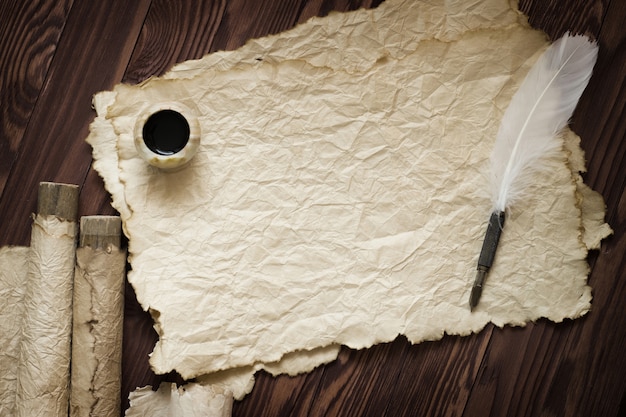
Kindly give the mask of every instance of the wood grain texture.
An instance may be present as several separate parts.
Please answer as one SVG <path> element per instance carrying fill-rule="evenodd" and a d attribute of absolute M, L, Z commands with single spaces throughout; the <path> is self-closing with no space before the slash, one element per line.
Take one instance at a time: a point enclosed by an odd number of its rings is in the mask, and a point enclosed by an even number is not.
<path fill-rule="evenodd" d="M 98 216 L 83 216 L 80 220 L 80 234 L 78 247 L 90 247 L 94 249 L 106 251 L 112 246 L 118 249 L 121 247 L 121 218 L 118 216 L 96 215 Z"/>
<path fill-rule="evenodd" d="M 493 333 L 466 415 L 499 416 L 625 416 L 626 366 L 623 347 L 626 342 L 626 328 L 616 323 L 623 323 L 626 297 L 626 266 L 622 255 L 626 252 L 624 218 L 626 207 L 621 203 L 624 199 L 624 165 L 626 129 L 625 116 L 626 87 L 626 33 L 623 28 L 626 18 L 626 3 L 613 1 L 609 4 L 585 2 L 577 5 L 534 4 L 527 10 L 543 10 L 547 7 L 566 7 L 556 14 L 536 14 L 528 20 L 537 25 L 552 24 L 548 32 L 556 36 L 570 28 L 594 34 L 600 45 L 600 54 L 593 76 L 574 115 L 572 127 L 582 138 L 581 146 L 586 153 L 588 171 L 585 176 L 586 182 L 603 195 L 607 204 L 607 219 L 615 231 L 614 236 L 604 241 L 601 252 L 592 255 L 592 269 L 589 282 L 594 289 L 593 307 L 588 316 L 576 321 L 556 324 L 543 321 L 530 325 L 514 337 L 515 329 L 504 329 Z M 519 348 L 520 354 L 512 355 Z"/>
<path fill-rule="evenodd" d="M 197 59 L 212 51 L 212 47 L 219 24 L 223 17 L 227 2 L 223 0 L 193 4 L 189 2 L 174 2 L 166 0 L 154 0 L 142 28 L 140 36 L 123 79 L 125 83 L 138 83 L 149 77 L 162 74 L 176 63 L 191 59 Z"/>
<path fill-rule="evenodd" d="M 88 126 L 94 115 L 91 106 L 91 98 L 95 92 L 109 88 L 120 81 L 135 43 L 148 6 L 148 2 L 126 2 L 121 0 L 104 2 L 78 2 L 72 6 L 65 24 L 64 30 L 45 78 L 44 84 L 26 128 L 0 203 L 0 218 L 4 219 L 0 224 L 0 245 L 9 244 L 24 245 L 28 243 L 28 213 L 34 211 L 37 184 L 42 181 L 82 184 L 89 169 L 91 158 L 90 148 L 84 141 L 88 132 Z M 21 216 L 8 216 L 8 213 L 25 213 Z"/>
<path fill-rule="evenodd" d="M 526 0 L 519 0 L 518 8 L 529 17 L 529 23 L 533 26 L 541 29 L 545 31 L 552 40 L 560 37 L 566 32 L 571 32 L 575 34 L 585 34 L 593 38 L 597 38 L 605 15 L 606 8 L 611 0 L 584 1 L 576 0 L 546 1 Z"/>
<path fill-rule="evenodd" d="M 43 0 L 26 2 L 12 1 L 0 1 L 0 90 L 2 94 L 0 102 L 0 162 L 0 195 L 1 195 L 18 153 L 24 132 L 40 93 L 68 14 L 72 0 L 54 2 Z"/>
<path fill-rule="evenodd" d="M 301 10 L 300 15 L 298 18 L 298 23 L 301 23 L 314 16 L 325 16 L 332 12 L 343 12 L 355 10 L 361 8 L 375 8 L 383 2 L 382 0 L 365 0 L 361 1 L 357 0 L 336 0 L 332 1 L 324 0 L 318 0 L 316 1 L 307 1 L 303 6 Z"/>
<path fill-rule="evenodd" d="M 441 341 L 411 346 L 402 336 L 393 342 L 358 351 L 342 348 L 338 360 L 304 375 L 273 377 L 261 371 L 252 394 L 234 405 L 233 416 L 571 416 L 610 417 L 626 416 L 626 272 L 626 198 L 624 194 L 626 161 L 626 2 L 619 0 L 520 0 L 519 7 L 529 15 L 529 22 L 555 39 L 566 31 L 590 34 L 599 40 L 600 52 L 597 68 L 573 118 L 572 127 L 581 136 L 588 163 L 585 181 L 603 194 L 607 205 L 607 218 L 616 233 L 590 256 L 593 310 L 582 319 L 557 324 L 542 320 L 522 328 L 497 328 L 490 325 L 478 334 L 463 338 L 446 336 Z M 27 244 L 30 231 L 29 213 L 35 210 L 38 183 L 42 180 L 75 183 L 82 185 L 79 214 L 115 214 L 100 178 L 90 167 L 91 153 L 84 141 L 94 113 L 91 109 L 91 96 L 120 82 L 135 83 L 166 71 L 173 64 L 219 50 L 238 48 L 250 39 L 283 31 L 314 16 L 364 7 L 377 7 L 381 0 L 213 0 L 205 2 L 154 0 L 93 2 L 74 0 L 38 0 L 30 2 L 0 0 L 0 244 Z M 168 381 L 182 382 L 176 374 L 156 375 L 148 368 L 148 356 L 157 338 L 150 316 L 138 305 L 131 287 L 126 285 L 122 400 L 126 408 L 128 392 L 140 386 Z"/>
<path fill-rule="evenodd" d="M 79 189 L 78 185 L 70 184 L 65 184 L 46 182 L 40 182 L 38 191 L 37 214 L 44 216 L 53 216 L 66 221 L 76 222 L 77 218 L 79 195 Z"/>

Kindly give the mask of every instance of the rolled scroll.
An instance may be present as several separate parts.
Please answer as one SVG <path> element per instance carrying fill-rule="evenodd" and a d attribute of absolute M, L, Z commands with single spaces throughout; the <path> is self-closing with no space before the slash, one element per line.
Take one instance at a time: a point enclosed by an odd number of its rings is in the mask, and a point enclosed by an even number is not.
<path fill-rule="evenodd" d="M 38 212 L 34 219 L 32 229 L 28 271 L 24 296 L 24 312 L 17 375 L 16 398 L 16 415 L 21 417 L 54 416 L 67 416 L 68 410 L 70 351 L 72 309 L 72 290 L 74 277 L 76 224 L 79 186 L 43 182 L 39 186 Z"/>
<path fill-rule="evenodd" d="M 115 216 L 87 216 L 81 218 L 81 231 L 79 247 L 76 252 L 76 264 L 74 284 L 72 360 L 71 378 L 70 417 L 120 416 L 121 369 L 126 252 L 120 249 L 121 219 Z"/>
<path fill-rule="evenodd" d="M 29 247 L 1 247 L 0 252 L 0 377 L 0 416 L 10 417 L 15 415 L 16 380 L 21 334 L 21 322 L 24 311 L 23 301 L 28 271 L 28 265 Z"/>

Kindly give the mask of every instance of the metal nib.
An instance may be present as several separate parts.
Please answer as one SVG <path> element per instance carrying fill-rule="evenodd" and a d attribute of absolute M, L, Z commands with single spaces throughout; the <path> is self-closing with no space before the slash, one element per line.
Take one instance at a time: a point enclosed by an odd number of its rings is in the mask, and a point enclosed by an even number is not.
<path fill-rule="evenodd" d="M 477 306 L 481 296 L 483 283 L 485 279 L 487 273 L 487 269 L 479 266 L 477 273 L 471 292 L 469 302 L 471 312 Z"/>
<path fill-rule="evenodd" d="M 478 261 L 476 278 L 473 284 L 470 296 L 469 304 L 471 312 L 476 307 L 481 297 L 483 284 L 487 274 L 493 263 L 505 219 L 505 213 L 502 211 L 494 211 L 491 214 L 480 254 Z"/>

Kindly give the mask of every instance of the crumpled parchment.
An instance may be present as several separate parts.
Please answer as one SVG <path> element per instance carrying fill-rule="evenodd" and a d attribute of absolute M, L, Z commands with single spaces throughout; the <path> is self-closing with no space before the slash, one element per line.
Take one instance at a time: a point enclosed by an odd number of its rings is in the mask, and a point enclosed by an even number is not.
<path fill-rule="evenodd" d="M 17 367 L 15 406 L 15 415 L 22 417 L 55 416 L 68 416 L 70 351 L 72 318 L 72 296 L 75 256 L 75 240 L 78 227 L 75 222 L 63 220 L 51 215 L 35 215 L 33 223 L 28 263 L 28 277 L 23 299 L 21 323 L 21 334 Z"/>
<path fill-rule="evenodd" d="M 28 269 L 28 261 L 29 247 L 0 247 L 0 301 L 0 351 L 0 416 L 15 416 L 16 381 L 21 333 L 21 323 L 24 307 L 24 293 L 26 288 Z"/>
<path fill-rule="evenodd" d="M 477 309 L 471 314 L 467 302 L 489 213 L 488 160 L 502 114 L 526 73 L 548 44 L 545 36 L 529 27 L 524 18 L 504 0 L 422 2 L 389 0 L 377 8 L 314 19 L 286 33 L 255 40 L 238 51 L 220 53 L 178 65 L 169 73 L 136 86 L 120 85 L 93 98 L 97 114 L 88 141 L 93 147 L 94 166 L 103 178 L 130 239 L 131 282 L 143 307 L 152 312 L 160 337 L 150 361 L 158 374 L 176 369 L 185 379 L 219 371 L 245 374 L 273 362 L 281 371 L 296 372 L 320 364 L 306 354 L 326 348 L 333 352 L 339 344 L 361 349 L 403 334 L 413 343 L 441 338 L 445 333 L 466 335 L 481 330 L 487 323 L 520 325 L 543 316 L 556 322 L 582 315 L 590 309 L 586 256 L 611 230 L 604 223 L 602 198 L 582 184 L 578 173 L 585 164 L 575 136 L 567 132 L 563 156 L 549 161 L 550 171 L 538 174 L 532 198 L 510 209 L 498 254 Z M 133 144 L 133 127 L 142 110 L 156 103 L 179 103 L 197 109 L 202 131 L 201 149 L 188 166 L 176 172 L 158 171 L 138 156 Z M 291 366 L 278 363 L 288 353 L 304 360 Z"/>
<path fill-rule="evenodd" d="M 112 246 L 106 250 L 81 247 L 76 250 L 76 265 L 74 283 L 73 310 L 72 361 L 70 411 L 70 416 L 110 416 L 119 415 L 120 403 L 124 292 L 126 257 L 125 251 Z"/>
<path fill-rule="evenodd" d="M 70 415 L 119 415 L 121 376 L 121 346 L 123 311 L 123 295 L 126 253 L 113 247 L 95 251 L 88 247 L 75 250 L 76 223 L 59 219 L 51 215 L 36 215 L 34 219 L 30 247 L 0 247 L 0 296 L 3 301 L 0 307 L 0 411 L 1 417 L 68 415 L 70 347 L 70 336 L 72 341 L 72 394 Z M 77 264 L 75 273 L 75 252 Z"/>
<path fill-rule="evenodd" d="M 130 394 L 130 408 L 125 412 L 125 417 L 142 417 L 146 416 L 157 417 L 231 417 L 233 400 L 232 393 L 218 388 L 191 383 L 177 388 L 175 383 L 162 383 L 157 391 L 153 391 L 150 386 L 139 388 Z"/>

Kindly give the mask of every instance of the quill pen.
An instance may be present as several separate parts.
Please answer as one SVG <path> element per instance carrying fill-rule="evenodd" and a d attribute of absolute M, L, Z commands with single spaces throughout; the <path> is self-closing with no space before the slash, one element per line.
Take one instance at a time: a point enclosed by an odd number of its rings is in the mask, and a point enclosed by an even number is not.
<path fill-rule="evenodd" d="M 493 262 L 505 219 L 505 210 L 524 198 L 533 180 L 532 174 L 545 168 L 545 162 L 562 149 L 562 139 L 558 134 L 567 124 L 590 78 L 597 56 L 598 47 L 585 36 L 573 36 L 566 34 L 550 46 L 531 69 L 513 97 L 502 119 L 491 156 L 491 179 L 493 207 L 478 262 L 477 273 L 470 295 L 470 309 L 474 309 L 481 296 L 483 283 Z"/>

